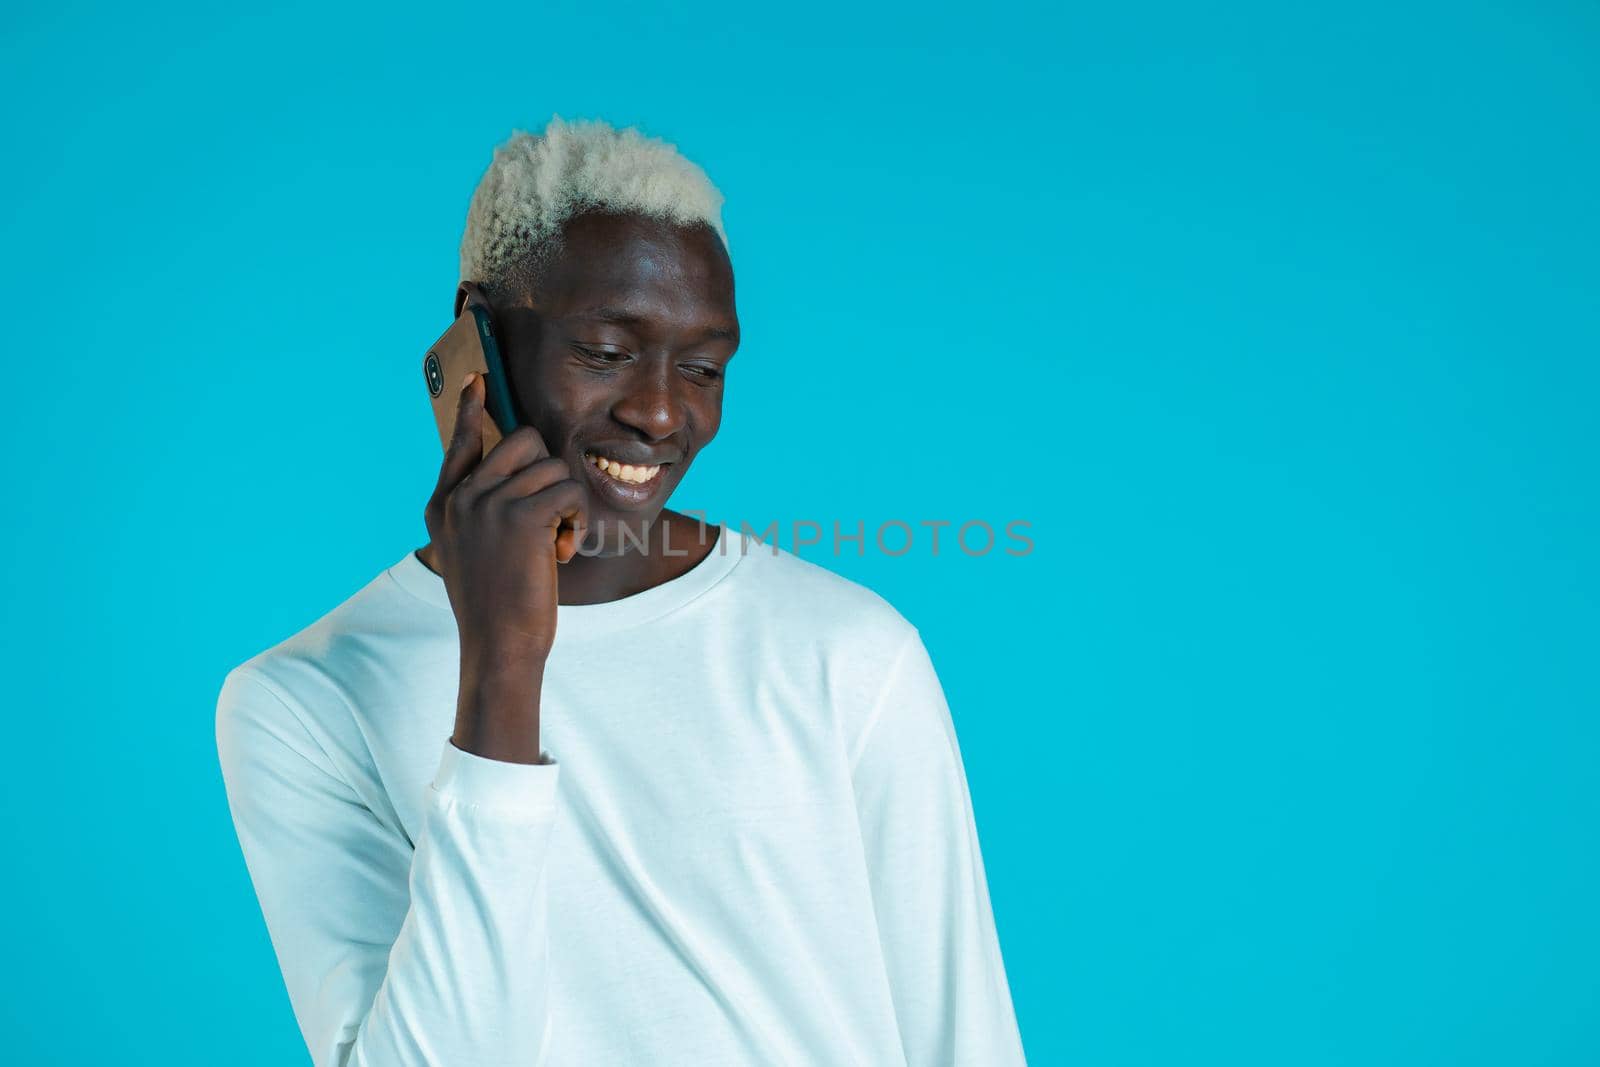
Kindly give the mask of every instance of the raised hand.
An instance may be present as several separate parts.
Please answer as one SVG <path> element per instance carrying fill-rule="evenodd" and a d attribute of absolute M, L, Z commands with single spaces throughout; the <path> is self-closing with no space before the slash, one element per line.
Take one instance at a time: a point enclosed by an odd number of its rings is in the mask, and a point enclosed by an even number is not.
<path fill-rule="evenodd" d="M 558 566 L 575 556 L 586 528 L 585 490 L 564 460 L 551 456 L 542 436 L 531 425 L 518 428 L 482 455 L 485 385 L 480 375 L 472 374 L 462 386 L 455 429 L 425 514 L 433 560 L 445 584 L 460 636 L 461 674 L 454 742 L 458 748 L 493 759 L 527 763 L 539 761 L 538 710 L 544 664 L 555 639 L 558 596 Z"/>

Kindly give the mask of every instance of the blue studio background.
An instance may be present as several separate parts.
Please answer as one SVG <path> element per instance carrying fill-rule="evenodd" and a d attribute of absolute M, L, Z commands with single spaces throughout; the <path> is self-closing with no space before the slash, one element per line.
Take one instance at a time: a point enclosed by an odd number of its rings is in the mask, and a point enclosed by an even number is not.
<path fill-rule="evenodd" d="M 6 959 L 0 990 L 8 1063 L 290 1065 L 305 1057 L 226 810 L 213 744 L 214 698 L 227 667 L 300 629 L 425 539 L 420 513 L 439 460 L 417 360 L 448 320 L 465 206 L 495 144 L 556 114 L 635 125 L 675 143 L 723 188 L 744 333 L 722 433 L 674 502 L 732 521 L 1029 521 L 1031 556 L 803 554 L 881 592 L 924 630 L 955 710 L 1022 1036 L 1034 1064 L 1572 1065 L 1600 1063 L 1600 931 L 1596 357 L 1600 352 L 1600 8 L 1577 2 L 888 7 L 873 5 L 274 5 L 272 13 L 26 2 L 0 17 L 1 246 L 9 353 L 4 627 L 10 766 L 0 781 Z"/>

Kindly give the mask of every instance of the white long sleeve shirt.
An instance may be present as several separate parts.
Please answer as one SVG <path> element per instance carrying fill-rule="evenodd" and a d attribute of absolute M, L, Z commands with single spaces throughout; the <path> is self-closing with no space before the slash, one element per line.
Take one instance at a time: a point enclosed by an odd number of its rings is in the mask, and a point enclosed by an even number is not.
<path fill-rule="evenodd" d="M 442 580 L 410 553 L 307 629 L 229 671 L 219 698 L 216 734 L 231 812 L 296 1018 L 316 1067 L 482 1067 L 584 1064 L 1015 1065 L 1023 1060 L 960 753 L 945 699 L 919 633 L 880 597 L 817 566 L 733 532 L 684 576 L 609 604 L 562 607 L 541 694 L 542 765 L 495 762 L 453 747 L 459 639 Z"/>

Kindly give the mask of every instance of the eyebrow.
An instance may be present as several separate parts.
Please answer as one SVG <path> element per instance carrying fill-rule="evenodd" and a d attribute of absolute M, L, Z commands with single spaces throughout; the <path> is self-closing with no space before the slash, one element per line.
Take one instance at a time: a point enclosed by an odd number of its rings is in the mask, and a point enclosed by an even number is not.
<path fill-rule="evenodd" d="M 568 317 L 604 321 L 629 326 L 649 326 L 652 320 L 646 317 L 614 306 L 601 305 L 592 307 L 573 313 Z M 738 340 L 736 331 L 728 327 L 712 326 L 701 333 L 703 338 L 733 342 Z"/>

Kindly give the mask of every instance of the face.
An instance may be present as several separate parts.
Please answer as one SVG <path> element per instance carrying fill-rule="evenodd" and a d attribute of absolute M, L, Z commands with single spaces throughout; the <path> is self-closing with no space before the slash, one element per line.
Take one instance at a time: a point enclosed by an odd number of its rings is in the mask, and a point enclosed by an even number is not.
<path fill-rule="evenodd" d="M 699 451 L 713 439 L 720 425 L 726 367 L 740 343 L 731 264 L 716 231 L 706 226 L 685 227 L 634 215 L 588 212 L 568 220 L 562 252 L 541 274 L 538 291 L 511 305 L 493 305 L 512 391 L 520 412 L 541 433 L 552 455 L 565 459 L 589 496 L 589 554 L 613 554 L 640 542 Z"/>

